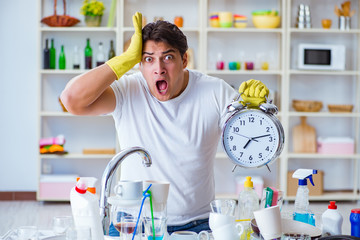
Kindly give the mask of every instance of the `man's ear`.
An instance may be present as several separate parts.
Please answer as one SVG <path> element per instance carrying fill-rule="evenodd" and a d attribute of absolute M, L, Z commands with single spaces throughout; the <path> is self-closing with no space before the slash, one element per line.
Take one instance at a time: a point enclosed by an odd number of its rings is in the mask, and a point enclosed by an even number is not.
<path fill-rule="evenodd" d="M 185 52 L 182 59 L 183 61 L 183 68 L 185 69 L 187 67 L 188 61 L 188 57 L 187 52 Z"/>

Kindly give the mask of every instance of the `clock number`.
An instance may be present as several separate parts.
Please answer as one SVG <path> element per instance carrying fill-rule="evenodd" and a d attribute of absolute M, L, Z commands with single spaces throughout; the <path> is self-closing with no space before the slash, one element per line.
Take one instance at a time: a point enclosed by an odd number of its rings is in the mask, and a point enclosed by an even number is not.
<path fill-rule="evenodd" d="M 258 158 L 262 158 L 262 153 L 259 153 L 259 154 Z"/>
<path fill-rule="evenodd" d="M 270 127 L 266 127 L 266 132 L 270 132 Z"/>
<path fill-rule="evenodd" d="M 236 151 L 236 145 L 233 145 L 232 149 L 234 150 L 232 151 Z"/>
<path fill-rule="evenodd" d="M 239 132 L 239 127 L 233 127 L 233 132 Z"/>
<path fill-rule="evenodd" d="M 249 117 L 249 121 L 250 123 L 254 123 L 254 117 Z"/>
<path fill-rule="evenodd" d="M 254 160 L 253 159 L 252 155 L 250 155 L 249 158 L 250 161 Z"/>
<path fill-rule="evenodd" d="M 271 135 L 269 138 L 269 142 L 273 142 L 273 137 Z"/>
<path fill-rule="evenodd" d="M 240 157 L 244 156 L 243 155 L 243 152 L 240 152 Z"/>
<path fill-rule="evenodd" d="M 231 136 L 229 137 L 231 141 L 233 140 L 233 136 Z"/>
<path fill-rule="evenodd" d="M 240 120 L 239 122 L 240 126 L 245 126 L 245 120 Z"/>
<path fill-rule="evenodd" d="M 269 146 L 268 146 L 264 149 L 267 151 L 269 151 Z"/>
<path fill-rule="evenodd" d="M 264 124 L 263 123 L 262 119 L 260 119 L 260 125 Z"/>

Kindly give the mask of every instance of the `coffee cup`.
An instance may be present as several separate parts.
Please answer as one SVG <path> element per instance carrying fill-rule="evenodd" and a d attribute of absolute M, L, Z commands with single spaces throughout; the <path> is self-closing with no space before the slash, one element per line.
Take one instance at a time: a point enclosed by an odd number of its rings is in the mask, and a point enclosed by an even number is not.
<path fill-rule="evenodd" d="M 133 200 L 140 199 L 142 198 L 143 186 L 143 182 L 140 180 L 122 180 L 118 182 L 118 183 L 114 188 L 114 190 L 115 194 L 119 196 L 121 199 L 126 200 Z"/>
<path fill-rule="evenodd" d="M 278 205 L 277 205 L 275 206 L 274 206 L 255 211 L 254 210 L 254 214 L 256 221 L 256 222 L 261 234 L 265 240 L 273 239 L 276 238 L 280 238 L 282 233 L 281 222 L 281 218 L 280 209 Z"/>
<path fill-rule="evenodd" d="M 143 190 L 145 190 L 149 187 L 150 183 L 152 185 L 150 189 L 148 190 L 151 192 L 152 196 L 152 200 L 154 211 L 163 211 L 166 206 L 169 191 L 170 183 L 165 181 L 164 181 L 145 180 L 143 186 Z"/>
<path fill-rule="evenodd" d="M 218 213 L 213 213 L 212 211 L 209 215 L 209 226 L 212 231 L 225 225 L 231 224 L 235 224 L 235 217 L 233 216 L 226 215 Z"/>
<path fill-rule="evenodd" d="M 239 239 L 242 234 L 243 234 L 244 230 L 244 229 L 241 223 L 238 223 L 234 224 L 230 224 L 224 225 L 211 231 L 214 238 L 214 240 L 230 240 Z"/>

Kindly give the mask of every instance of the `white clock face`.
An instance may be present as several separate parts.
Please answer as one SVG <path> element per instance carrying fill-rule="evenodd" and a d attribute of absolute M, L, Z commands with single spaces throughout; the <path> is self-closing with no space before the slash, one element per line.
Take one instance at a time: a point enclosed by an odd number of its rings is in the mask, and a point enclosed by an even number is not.
<path fill-rule="evenodd" d="M 282 127 L 275 123 L 275 121 L 279 121 L 274 117 L 273 118 L 259 110 L 245 110 L 233 115 L 227 122 L 223 131 L 223 146 L 226 153 L 234 163 L 243 167 L 249 167 L 247 168 L 263 166 L 271 161 L 274 160 L 282 149 L 283 135 Z"/>

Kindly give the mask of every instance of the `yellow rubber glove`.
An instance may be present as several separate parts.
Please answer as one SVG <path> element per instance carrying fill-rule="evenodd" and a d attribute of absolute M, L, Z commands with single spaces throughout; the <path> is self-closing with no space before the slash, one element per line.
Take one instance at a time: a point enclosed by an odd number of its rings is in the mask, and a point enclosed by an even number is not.
<path fill-rule="evenodd" d="M 244 100 L 240 102 L 245 106 L 252 107 L 257 107 L 261 104 L 266 102 L 266 97 L 268 96 L 269 92 L 268 88 L 262 82 L 258 80 L 251 79 L 247 81 L 242 83 L 239 88 L 239 93 L 241 94 L 241 98 Z"/>
<path fill-rule="evenodd" d="M 114 57 L 105 63 L 113 70 L 116 75 L 118 79 L 128 71 L 133 68 L 136 64 L 140 62 L 142 57 L 142 13 L 136 12 L 133 16 L 132 21 L 133 19 L 133 24 L 135 29 L 135 33 L 133 34 L 129 48 L 125 52 L 119 56 Z"/>

